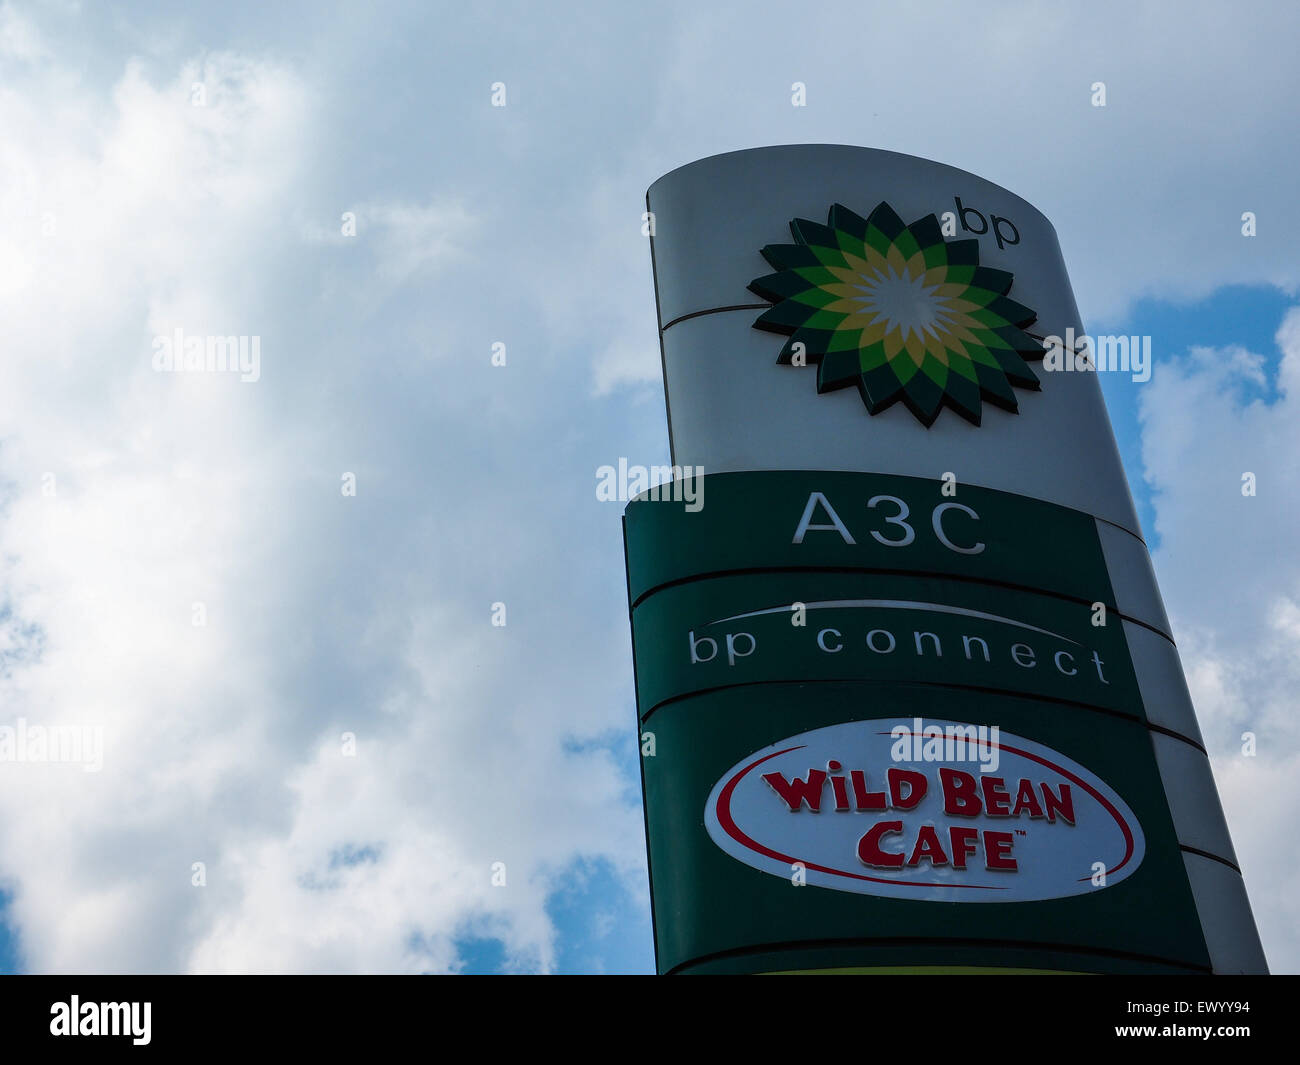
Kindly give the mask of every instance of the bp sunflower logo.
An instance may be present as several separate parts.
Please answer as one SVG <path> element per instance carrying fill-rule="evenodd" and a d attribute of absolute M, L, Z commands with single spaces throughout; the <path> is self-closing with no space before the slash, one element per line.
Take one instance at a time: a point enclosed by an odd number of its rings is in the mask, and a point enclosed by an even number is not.
<path fill-rule="evenodd" d="M 884 201 L 865 219 L 838 203 L 831 207 L 827 226 L 799 218 L 789 224 L 797 244 L 764 246 L 761 254 L 778 272 L 754 280 L 748 288 L 774 305 L 755 320 L 756 327 L 789 336 L 777 359 L 789 365 L 801 351 L 809 363 L 818 363 L 817 390 L 821 393 L 855 384 L 872 416 L 901 399 L 927 428 L 945 404 L 975 424 L 980 424 L 982 399 L 1013 413 L 1019 409 L 1013 387 L 1039 390 L 1039 381 L 1025 360 L 1043 358 L 1044 347 L 1023 331 L 1037 314 L 1006 296 L 1014 278 L 1011 273 L 980 266 L 976 239 L 946 241 L 933 213 L 907 226 Z"/>

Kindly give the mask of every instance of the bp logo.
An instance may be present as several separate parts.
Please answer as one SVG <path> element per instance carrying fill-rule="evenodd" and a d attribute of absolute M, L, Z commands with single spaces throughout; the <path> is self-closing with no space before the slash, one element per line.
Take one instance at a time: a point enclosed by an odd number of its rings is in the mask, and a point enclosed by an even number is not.
<path fill-rule="evenodd" d="M 800 354 L 818 366 L 817 391 L 821 393 L 855 384 L 872 416 L 901 399 L 923 424 L 930 427 L 944 404 L 979 426 L 983 399 L 1013 413 L 1019 409 L 1013 387 L 1039 390 L 1039 380 L 1025 361 L 1044 357 L 1043 346 L 1022 330 L 1036 319 L 1035 312 L 1007 297 L 1013 274 L 979 265 L 976 239 L 946 241 L 933 213 L 906 226 L 888 203 L 881 202 L 866 219 L 839 204 L 831 206 L 827 226 L 799 218 L 789 224 L 797 244 L 764 246 L 761 254 L 777 272 L 754 280 L 748 288 L 774 305 L 756 320 L 755 327 L 789 336 L 777 359 L 788 365 Z"/>

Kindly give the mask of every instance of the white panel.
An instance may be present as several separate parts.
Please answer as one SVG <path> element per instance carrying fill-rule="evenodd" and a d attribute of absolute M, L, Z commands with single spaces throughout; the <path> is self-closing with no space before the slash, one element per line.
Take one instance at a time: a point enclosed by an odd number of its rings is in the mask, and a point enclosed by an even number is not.
<path fill-rule="evenodd" d="M 1020 391 L 1020 414 L 1008 414 L 985 403 L 983 427 L 977 429 L 947 409 L 927 431 L 900 403 L 872 418 L 854 389 L 818 396 L 811 370 L 776 366 L 782 338 L 751 327 L 761 310 L 749 309 L 687 318 L 662 332 L 675 462 L 703 465 L 708 472 L 779 469 L 867 470 L 935 477 L 951 469 L 961 481 L 1015 491 L 1071 506 L 1137 533 L 1138 524 L 1095 373 L 1041 373 L 1043 392 Z M 654 257 L 660 324 L 723 307 L 766 304 L 746 288 L 750 282 L 773 271 L 760 252 L 765 245 L 793 242 L 788 223 L 799 216 L 823 223 L 836 201 L 864 216 L 885 200 L 909 223 L 926 215 L 968 209 L 973 232 L 958 226 L 951 239 L 978 239 L 981 264 L 1013 273 L 1010 297 L 1034 310 L 1039 318 L 1029 329 L 1039 335 L 1083 332 L 1055 231 L 1044 215 L 1012 192 L 956 168 L 892 152 L 836 145 L 793 145 L 730 153 L 687 164 L 653 183 L 647 197 L 655 216 Z M 998 247 L 991 216 L 1010 220 L 1019 241 Z"/>
<path fill-rule="evenodd" d="M 1162 782 L 1164 786 L 1179 843 L 1237 863 L 1208 759 L 1201 751 L 1180 740 L 1152 731 L 1151 737 Z"/>
<path fill-rule="evenodd" d="M 1120 612 L 1155 628 L 1167 635 L 1171 635 L 1171 629 L 1157 585 L 1148 550 L 1143 542 L 1131 533 L 1104 522 L 1098 522 L 1098 531 L 1107 568 Z"/>
<path fill-rule="evenodd" d="M 815 368 L 777 365 L 780 338 L 751 327 L 757 311 L 731 311 L 689 319 L 664 332 L 663 342 L 674 464 L 703 465 L 706 474 L 758 470 L 830 470 L 879 472 L 937 479 L 949 470 L 966 483 L 1039 498 L 1136 527 L 1137 522 L 1095 374 L 1051 374 L 1042 393 L 1026 393 L 1016 415 L 985 404 L 982 426 L 978 427 L 945 409 L 930 429 L 923 427 L 901 402 L 873 417 L 854 387 L 818 395 Z"/>
<path fill-rule="evenodd" d="M 1213 971 L 1217 974 L 1267 974 L 1267 963 L 1253 918 L 1244 882 L 1239 874 L 1222 864 L 1195 854 L 1184 853 L 1184 861 L 1204 933 Z"/>
<path fill-rule="evenodd" d="M 660 178 L 648 190 L 648 203 L 655 216 L 654 254 L 661 325 L 684 315 L 726 306 L 763 302 L 746 288 L 751 280 L 773 271 L 759 253 L 764 244 L 792 243 L 789 222 L 797 216 L 825 224 L 829 207 L 836 201 L 865 217 L 881 200 L 888 201 L 906 224 L 931 213 L 955 212 L 955 197 L 987 219 L 991 213 L 1012 220 L 1021 242 L 1000 249 L 991 232 L 981 235 L 958 228 L 955 238 L 980 240 L 980 263 L 1017 274 L 1011 297 L 1037 310 L 1040 320 L 1054 326 L 1077 325 L 1078 315 L 1054 230 L 1047 218 L 1025 200 L 990 182 L 960 169 L 899 153 L 841 145 L 786 145 L 729 153 L 692 162 Z M 970 215 L 973 230 L 979 222 Z"/>
<path fill-rule="evenodd" d="M 1184 736 L 1203 746 L 1203 741 L 1176 648 L 1167 638 L 1133 622 L 1123 621 L 1122 625 L 1130 651 L 1147 717 L 1151 723 Z"/>

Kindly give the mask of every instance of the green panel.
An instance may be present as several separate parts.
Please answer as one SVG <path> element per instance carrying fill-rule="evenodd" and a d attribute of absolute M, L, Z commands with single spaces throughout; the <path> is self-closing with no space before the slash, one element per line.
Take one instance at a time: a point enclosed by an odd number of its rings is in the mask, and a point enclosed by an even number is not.
<path fill-rule="evenodd" d="M 633 502 L 624 520 L 640 730 L 654 736 L 654 754 L 641 759 L 658 963 L 661 972 L 753 972 L 964 967 L 1112 973 L 1207 972 L 1210 963 L 1157 770 L 1144 710 L 1093 518 L 1079 512 L 1003 492 L 960 486 L 953 497 L 938 480 L 868 474 L 784 471 L 704 477 L 703 508 L 691 513 L 683 502 Z M 731 854 L 709 837 L 704 808 L 715 783 L 752 753 L 815 728 L 884 718 L 941 720 L 992 725 L 1079 763 L 1128 805 L 1145 841 L 1145 855 L 1121 879 L 1095 890 L 1069 872 L 1080 893 L 1058 898 L 972 903 L 873 894 L 791 882 L 780 864 L 755 869 L 750 845 L 724 835 Z M 852 544 L 837 529 L 811 529 L 795 544 L 800 522 L 844 525 Z M 1107 604 L 1108 624 L 1095 626 L 1092 603 Z M 822 493 L 810 520 L 806 515 L 811 493 Z M 772 827 L 762 798 L 758 823 Z M 873 824 L 864 806 L 851 815 Z"/>
<path fill-rule="evenodd" d="M 703 960 L 674 970 L 674 974 L 689 975 L 801 974 L 932 975 L 1210 975 L 1207 970 L 1153 961 L 1028 947 L 999 946 L 995 951 L 1003 965 L 989 966 L 989 947 L 946 944 L 909 943 L 905 946 L 871 948 L 872 964 L 863 966 L 850 960 L 862 954 L 861 947 L 822 947 L 810 944 L 784 950 L 746 952 Z M 795 959 L 799 968 L 790 968 Z"/>
<path fill-rule="evenodd" d="M 634 604 L 655 587 L 694 576 L 739 570 L 816 568 L 841 571 L 864 570 L 944 575 L 973 580 L 1012 584 L 1115 607 L 1093 518 L 1071 509 L 999 491 L 959 485 L 954 496 L 942 494 L 942 482 L 909 477 L 839 472 L 780 471 L 708 475 L 703 478 L 702 507 L 690 512 L 685 501 L 639 499 L 627 506 L 625 518 L 630 599 Z M 812 492 L 823 493 L 855 542 L 848 545 L 837 531 L 808 531 L 800 545 L 792 542 Z M 951 507 L 939 517 L 949 540 L 961 548 L 986 545 L 978 554 L 963 554 L 943 546 L 933 529 L 934 508 L 957 503 L 978 513 L 978 521 Z M 905 502 L 913 542 L 894 548 L 878 542 L 873 532 L 888 540 L 906 540 L 907 530 L 886 520 L 900 516 L 898 506 L 883 500 L 871 509 L 866 504 L 876 496 L 892 496 Z M 827 511 L 818 505 L 812 524 L 831 524 Z"/>
<path fill-rule="evenodd" d="M 796 680 L 913 680 L 1012 691 L 1095 706 L 1142 719 L 1144 714 L 1120 623 L 1095 627 L 1087 604 L 1000 587 L 929 578 L 811 572 L 767 573 L 696 580 L 664 588 L 644 599 L 632 614 L 637 661 L 651 667 L 638 670 L 638 705 L 643 718 L 666 700 L 727 685 Z M 804 603 L 803 617 L 790 606 Z M 748 617 L 738 615 L 765 610 L 770 612 Z"/>
<path fill-rule="evenodd" d="M 915 685 L 856 683 L 731 688 L 670 703 L 656 712 L 644 728 L 655 735 L 655 756 L 642 758 L 659 967 L 664 973 L 727 954 L 738 971 L 908 964 L 970 964 L 1106 972 L 1209 969 L 1208 958 L 1145 728 L 1140 722 L 1084 710 L 1061 713 L 1057 706 L 1026 698 Z M 797 732 L 840 722 L 915 715 L 924 718 L 999 722 L 1004 731 L 1048 745 L 1081 763 L 1115 789 L 1136 815 L 1146 839 L 1146 853 L 1138 869 L 1122 882 L 1082 895 L 1041 901 L 981 904 L 892 899 L 803 885 L 753 868 L 727 855 L 707 836 L 702 817 L 712 785 L 745 755 Z"/>

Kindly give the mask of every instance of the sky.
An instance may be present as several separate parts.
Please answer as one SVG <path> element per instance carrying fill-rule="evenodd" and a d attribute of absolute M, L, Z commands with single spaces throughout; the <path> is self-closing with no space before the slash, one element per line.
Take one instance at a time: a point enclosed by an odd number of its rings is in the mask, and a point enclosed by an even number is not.
<path fill-rule="evenodd" d="M 1109 374 L 1102 384 L 1272 969 L 1300 972 L 1300 901 L 1288 852 L 1300 806 L 1300 559 L 1293 548 L 1300 507 L 1300 257 L 1296 257 L 1300 11 L 1287 4 L 709 4 L 28 4 L 3 1 L 0 19 L 0 719 L 100 730 L 102 766 L 7 763 L 0 768 L 0 969 L 27 972 L 652 972 L 653 965 L 619 504 L 596 499 L 598 467 L 668 461 L 649 247 L 640 227 L 646 187 L 667 170 L 710 154 L 767 144 L 829 142 L 881 147 L 953 164 L 1013 190 L 1052 219 L 1089 332 L 1151 335 L 1156 367 L 1146 384 Z M 259 337 L 258 378 L 155 372 L 156 337 Z"/>

